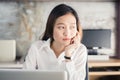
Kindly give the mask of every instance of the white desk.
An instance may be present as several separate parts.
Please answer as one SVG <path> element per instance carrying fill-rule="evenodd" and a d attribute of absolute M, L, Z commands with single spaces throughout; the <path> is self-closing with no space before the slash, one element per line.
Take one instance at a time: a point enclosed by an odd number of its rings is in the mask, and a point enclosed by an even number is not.
<path fill-rule="evenodd" d="M 24 65 L 18 62 L 6 62 L 4 63 L 0 62 L 0 69 L 22 69 L 23 66 Z"/>

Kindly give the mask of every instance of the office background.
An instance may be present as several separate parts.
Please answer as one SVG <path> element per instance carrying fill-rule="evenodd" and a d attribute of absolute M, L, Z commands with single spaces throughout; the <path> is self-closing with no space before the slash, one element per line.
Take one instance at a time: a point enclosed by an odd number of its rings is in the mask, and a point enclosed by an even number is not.
<path fill-rule="evenodd" d="M 0 2 L 0 26 L 0 39 L 12 39 L 16 40 L 17 44 L 17 55 L 24 55 L 26 54 L 29 47 L 32 42 L 39 39 L 39 36 L 43 34 L 44 31 L 47 18 L 52 8 L 58 4 L 63 3 L 67 4 L 73 7 L 78 13 L 81 23 L 82 28 L 85 29 L 111 29 L 112 33 L 111 38 L 111 49 L 103 49 L 99 50 L 100 53 L 104 53 L 113 56 L 111 55 L 115 55 L 115 39 L 116 25 L 115 18 L 116 20 L 115 6 L 115 2 L 89 2 L 71 1 L 59 1 L 53 2 L 49 1 L 33 2 L 19 2 L 19 3 L 10 1 L 12 2 Z"/>

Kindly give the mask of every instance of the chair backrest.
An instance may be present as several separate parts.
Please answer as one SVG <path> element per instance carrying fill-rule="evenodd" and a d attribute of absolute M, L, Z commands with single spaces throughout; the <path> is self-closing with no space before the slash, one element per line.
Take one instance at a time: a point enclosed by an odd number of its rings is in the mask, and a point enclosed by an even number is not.
<path fill-rule="evenodd" d="M 0 40 L 0 62 L 14 62 L 16 57 L 16 41 L 14 40 Z"/>
<path fill-rule="evenodd" d="M 89 76 L 88 73 L 89 71 L 88 66 L 88 62 L 87 60 L 86 67 L 86 75 L 85 80 L 89 80 Z"/>

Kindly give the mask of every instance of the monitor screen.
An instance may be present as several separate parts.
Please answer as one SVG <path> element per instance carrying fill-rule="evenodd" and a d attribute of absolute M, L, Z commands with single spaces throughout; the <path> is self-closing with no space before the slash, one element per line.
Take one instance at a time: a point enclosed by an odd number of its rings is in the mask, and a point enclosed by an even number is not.
<path fill-rule="evenodd" d="M 89 49 L 90 47 L 90 49 L 95 47 L 100 48 L 110 48 L 111 46 L 110 47 L 111 43 L 111 30 L 109 29 L 85 29 L 87 30 L 83 30 L 83 36 L 82 43 Z"/>

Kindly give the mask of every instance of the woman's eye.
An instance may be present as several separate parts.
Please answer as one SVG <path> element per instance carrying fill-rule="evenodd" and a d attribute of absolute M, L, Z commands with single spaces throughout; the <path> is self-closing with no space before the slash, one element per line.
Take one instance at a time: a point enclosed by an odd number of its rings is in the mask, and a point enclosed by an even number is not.
<path fill-rule="evenodd" d="M 58 28 L 60 29 L 64 29 L 64 26 L 59 26 Z"/>
<path fill-rule="evenodd" d="M 72 29 L 77 28 L 74 26 L 69 27 Z"/>

